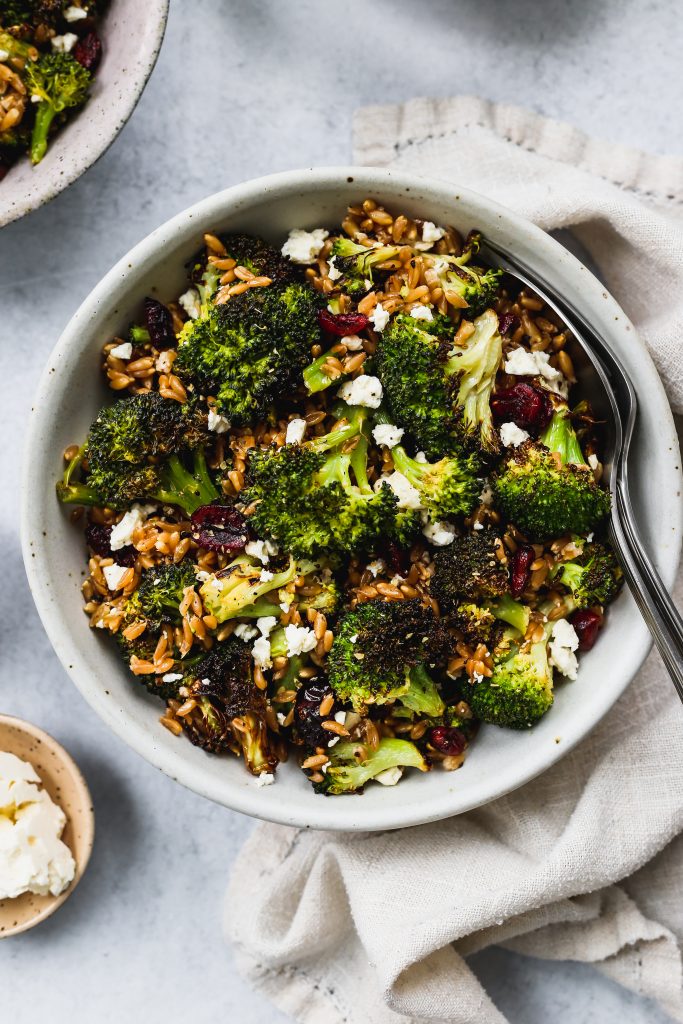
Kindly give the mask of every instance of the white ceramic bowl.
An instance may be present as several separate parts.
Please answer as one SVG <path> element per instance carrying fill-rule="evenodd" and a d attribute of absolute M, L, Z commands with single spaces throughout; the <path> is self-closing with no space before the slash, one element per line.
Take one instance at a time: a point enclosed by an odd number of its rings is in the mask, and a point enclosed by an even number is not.
<path fill-rule="evenodd" d="M 156 62 L 165 31 L 169 0 L 112 0 L 98 31 L 103 43 L 103 59 L 93 80 L 90 99 L 81 111 L 75 113 L 53 139 L 43 160 L 35 168 L 25 156 L 13 166 L 0 184 L 0 228 L 47 203 L 77 179 L 106 151 L 133 112 Z"/>
<path fill-rule="evenodd" d="M 548 768 L 592 729 L 626 687 L 650 648 L 649 635 L 629 595 L 623 594 L 611 609 L 606 629 L 595 649 L 582 657 L 578 681 L 559 686 L 554 708 L 533 731 L 518 733 L 489 727 L 482 730 L 460 771 L 408 775 L 396 789 L 370 785 L 362 797 L 326 798 L 316 795 L 295 764 L 280 767 L 275 785 L 259 789 L 236 759 L 211 756 L 170 734 L 158 722 L 161 705 L 134 682 L 105 636 L 88 629 L 80 596 L 85 550 L 81 533 L 55 498 L 53 482 L 62 471 L 61 453 L 67 445 L 81 441 L 101 405 L 111 398 L 99 380 L 100 347 L 138 315 L 143 296 L 155 292 L 168 301 L 185 288 L 184 265 L 200 246 L 203 230 L 250 231 L 280 244 L 290 228 L 338 224 L 347 205 L 371 194 L 396 210 L 466 229 L 477 225 L 487 236 L 516 252 L 590 318 L 620 354 L 639 390 L 642 406 L 632 468 L 635 505 L 648 542 L 667 584 L 673 581 L 679 553 L 681 528 L 680 475 L 676 435 L 664 392 L 649 356 L 619 307 L 590 272 L 546 233 L 483 197 L 442 183 L 381 170 L 335 168 L 290 172 L 260 179 L 212 196 L 173 218 L 139 244 L 108 273 L 73 317 L 50 358 L 32 409 L 24 471 L 22 524 L 25 565 L 39 613 L 58 656 L 85 698 L 112 729 L 140 754 L 186 786 L 230 808 L 285 824 L 341 830 L 368 830 L 403 827 L 456 814 L 503 795 Z"/>

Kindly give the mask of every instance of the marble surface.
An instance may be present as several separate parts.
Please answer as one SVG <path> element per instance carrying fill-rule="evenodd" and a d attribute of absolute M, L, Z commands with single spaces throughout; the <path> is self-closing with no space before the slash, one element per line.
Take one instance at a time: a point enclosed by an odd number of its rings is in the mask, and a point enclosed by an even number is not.
<path fill-rule="evenodd" d="M 670 0 L 427 0 L 346 0 L 342 5 L 310 0 L 173 0 L 167 35 L 157 68 L 135 114 L 110 151 L 81 180 L 47 207 L 0 232 L 0 378 L 2 382 L 0 471 L 6 484 L 0 515 L 3 562 L 0 710 L 26 717 L 53 733 L 76 756 L 92 788 L 97 818 L 96 848 L 87 875 L 65 907 L 42 927 L 0 945 L 3 1018 L 17 1024 L 115 1022 L 125 1019 L 167 1024 L 195 1015 L 207 1023 L 235 1016 L 249 1024 L 276 1024 L 287 1019 L 241 982 L 220 932 L 224 888 L 232 860 L 253 823 L 188 793 L 150 767 L 104 729 L 67 679 L 42 632 L 24 579 L 17 528 L 17 498 L 23 427 L 38 375 L 64 324 L 102 274 L 136 241 L 172 214 L 212 191 L 249 177 L 296 166 L 348 161 L 352 110 L 362 104 L 465 91 L 530 106 L 544 114 L 567 119 L 592 133 L 659 152 L 681 152 L 683 131 L 678 102 L 680 14 Z M 512 1024 L 665 1023 L 666 1018 L 651 1005 L 619 989 L 588 967 L 531 960 L 492 949 L 473 958 L 472 964 Z M 413 54 L 403 59 L 407 39 Z"/>

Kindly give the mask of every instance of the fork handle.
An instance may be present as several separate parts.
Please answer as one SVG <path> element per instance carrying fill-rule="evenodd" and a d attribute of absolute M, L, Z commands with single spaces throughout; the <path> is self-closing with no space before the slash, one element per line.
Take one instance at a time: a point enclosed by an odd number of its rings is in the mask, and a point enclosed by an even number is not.
<path fill-rule="evenodd" d="M 609 528 L 609 538 L 621 564 L 632 595 L 651 633 L 655 643 L 680 698 L 683 702 L 683 621 L 665 588 L 653 564 L 644 549 L 628 498 L 618 488 L 614 502 Z"/>

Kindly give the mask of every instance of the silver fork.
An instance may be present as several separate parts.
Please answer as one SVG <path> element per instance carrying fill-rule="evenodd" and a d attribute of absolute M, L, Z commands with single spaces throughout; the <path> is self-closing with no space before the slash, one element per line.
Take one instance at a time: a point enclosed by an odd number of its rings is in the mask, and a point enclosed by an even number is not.
<path fill-rule="evenodd" d="M 621 564 L 632 595 L 651 633 L 679 696 L 683 702 L 683 620 L 678 612 L 642 542 L 630 499 L 628 471 L 628 457 L 637 415 L 637 395 L 624 366 L 605 341 L 572 304 L 556 294 L 543 278 L 517 258 L 486 238 L 481 250 L 486 262 L 501 269 L 532 289 L 558 316 L 567 328 L 571 341 L 572 357 L 583 385 L 582 389 L 593 406 L 606 419 L 608 435 L 604 461 L 612 500 L 612 509 L 608 530 L 609 539 Z"/>

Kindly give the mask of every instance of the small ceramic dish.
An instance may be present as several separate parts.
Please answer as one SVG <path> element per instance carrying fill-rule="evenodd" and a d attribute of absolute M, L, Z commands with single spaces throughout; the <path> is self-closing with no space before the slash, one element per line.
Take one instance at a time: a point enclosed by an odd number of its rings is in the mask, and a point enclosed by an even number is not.
<path fill-rule="evenodd" d="M 164 35 L 170 0 L 112 0 L 99 29 L 103 45 L 103 58 L 92 84 L 90 97 L 86 105 L 72 117 L 52 140 L 45 158 L 35 168 L 25 156 L 15 164 L 0 184 L 0 228 L 45 204 L 74 182 L 107 150 L 131 115 L 154 68 Z"/>
<path fill-rule="evenodd" d="M 40 777 L 43 786 L 53 801 L 63 809 L 68 820 L 61 839 L 70 849 L 76 863 L 75 876 L 68 888 L 58 896 L 44 896 L 27 893 L 13 899 L 0 900 L 0 938 L 5 938 L 30 929 L 54 913 L 71 895 L 83 874 L 89 861 L 94 839 L 94 815 L 90 793 L 82 774 L 71 757 L 58 742 L 38 727 L 15 717 L 0 715 L 0 751 L 11 753 L 32 765 Z"/>
<path fill-rule="evenodd" d="M 674 580 L 681 542 L 681 476 L 677 437 L 664 390 L 647 351 L 621 309 L 596 278 L 556 240 L 526 220 L 486 198 L 445 182 L 379 169 L 344 167 L 293 171 L 251 181 L 209 197 L 170 220 L 129 252 L 94 289 L 67 327 L 48 362 L 31 410 L 23 479 L 22 522 L 24 560 L 36 605 L 54 648 L 79 689 L 104 721 L 142 756 L 190 788 L 233 809 L 288 825 L 346 831 L 398 828 L 444 818 L 500 797 L 550 767 L 593 728 L 631 681 L 651 646 L 650 636 L 630 595 L 625 591 L 611 607 L 601 642 L 582 656 L 578 680 L 557 687 L 554 709 L 532 730 L 518 732 L 490 727 L 481 730 L 460 771 L 408 775 L 398 787 L 369 786 L 362 796 L 326 798 L 317 794 L 294 763 L 279 766 L 276 784 L 259 789 L 237 758 L 211 756 L 160 726 L 161 704 L 136 683 L 108 638 L 87 627 L 80 588 L 87 563 L 83 534 L 56 499 L 53 482 L 63 471 L 63 449 L 84 437 L 103 403 L 113 400 L 100 375 L 102 345 L 134 322 L 145 296 L 157 294 L 166 302 L 187 288 L 185 266 L 200 247 L 204 230 L 252 232 L 280 246 L 291 229 L 338 225 L 348 206 L 370 195 L 392 210 L 465 230 L 475 227 L 537 271 L 588 318 L 620 356 L 638 390 L 640 410 L 630 469 L 632 495 L 644 538 L 667 586 Z"/>

